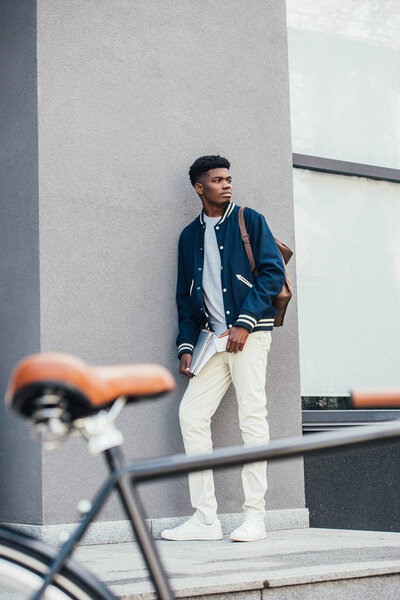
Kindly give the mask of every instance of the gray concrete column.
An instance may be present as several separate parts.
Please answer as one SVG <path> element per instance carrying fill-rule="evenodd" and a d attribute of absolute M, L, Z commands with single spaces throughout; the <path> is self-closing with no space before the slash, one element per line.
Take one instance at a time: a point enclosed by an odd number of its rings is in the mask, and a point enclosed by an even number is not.
<path fill-rule="evenodd" d="M 177 375 L 175 285 L 178 236 L 183 227 L 197 216 L 202 206 L 190 185 L 187 172 L 192 161 L 201 154 L 219 153 L 228 157 L 232 164 L 235 203 L 251 206 L 264 213 L 275 235 L 294 248 L 294 232 L 285 1 L 227 1 L 98 0 L 94 2 L 37 0 L 37 80 L 38 86 L 40 286 L 40 349 L 72 352 L 93 363 L 148 361 L 161 362 L 178 376 L 177 391 L 169 397 L 128 407 L 120 421 L 125 438 L 125 452 L 132 460 L 183 451 L 178 422 L 178 405 L 187 381 Z M 88 456 L 82 442 L 76 439 L 66 444 L 59 453 L 43 456 L 43 524 L 69 523 L 76 519 L 75 505 L 82 496 L 91 496 L 106 470 L 99 459 Z M 301 430 L 296 298 L 290 306 L 285 327 L 274 332 L 268 372 L 269 415 L 273 437 L 299 434 Z M 267 500 L 269 509 L 304 508 L 302 461 L 270 466 L 270 487 Z M 150 518 L 179 516 L 191 513 L 186 479 L 146 485 L 142 492 Z M 240 443 L 234 394 L 229 393 L 214 418 L 213 431 L 216 446 Z M 242 501 L 239 469 L 216 475 L 217 492 L 221 513 L 239 512 Z M 104 520 L 122 519 L 120 509 L 113 501 L 101 515 Z M 295 259 L 289 267 L 295 282 Z"/>
<path fill-rule="evenodd" d="M 40 347 L 38 198 L 36 62 L 36 6 L 34 1 L 4 0 L 0 3 L 0 133 L 0 177 L 1 185 L 0 214 L 0 234 L 2 254 L 0 264 L 0 485 L 0 521 L 22 521 L 28 523 L 42 523 L 41 479 L 41 446 L 30 441 L 26 425 L 5 410 L 3 400 L 7 381 L 14 364 L 26 354 L 38 351 Z"/>

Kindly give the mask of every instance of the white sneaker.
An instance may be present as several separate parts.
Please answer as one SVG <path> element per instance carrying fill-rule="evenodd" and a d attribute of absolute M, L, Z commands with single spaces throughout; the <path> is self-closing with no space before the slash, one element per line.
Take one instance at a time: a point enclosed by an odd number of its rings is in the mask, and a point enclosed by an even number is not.
<path fill-rule="evenodd" d="M 221 525 L 220 521 L 218 519 L 211 525 L 202 523 L 194 514 L 190 519 L 181 525 L 175 528 L 162 531 L 161 536 L 167 540 L 179 541 L 202 540 L 218 540 L 223 539 Z"/>
<path fill-rule="evenodd" d="M 232 541 L 247 542 L 255 541 L 260 540 L 266 538 L 266 533 L 264 521 L 248 518 L 246 518 L 244 522 L 230 534 L 230 538 Z"/>

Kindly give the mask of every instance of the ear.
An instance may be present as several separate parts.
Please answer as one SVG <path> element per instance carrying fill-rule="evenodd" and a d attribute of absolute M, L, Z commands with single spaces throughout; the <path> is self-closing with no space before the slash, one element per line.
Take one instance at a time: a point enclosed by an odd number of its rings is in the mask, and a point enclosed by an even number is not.
<path fill-rule="evenodd" d="M 195 191 L 199 194 L 202 194 L 203 192 L 203 185 L 201 183 L 197 182 L 196 182 L 194 186 Z"/>

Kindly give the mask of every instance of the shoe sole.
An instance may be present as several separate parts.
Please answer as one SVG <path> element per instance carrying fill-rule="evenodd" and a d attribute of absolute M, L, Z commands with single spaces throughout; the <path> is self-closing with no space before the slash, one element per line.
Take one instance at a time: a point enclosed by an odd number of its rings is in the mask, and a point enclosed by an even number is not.
<path fill-rule="evenodd" d="M 234 542 L 252 542 L 261 540 L 266 538 L 267 537 L 265 533 L 264 535 L 256 537 L 256 538 L 247 539 L 234 537 L 230 537 L 230 540 Z"/>
<path fill-rule="evenodd" d="M 173 537 L 169 537 L 165 535 L 161 534 L 163 539 L 170 541 L 215 541 L 222 540 L 223 536 L 222 535 L 217 537 L 216 536 L 202 537 L 178 537 L 180 538 Z"/>

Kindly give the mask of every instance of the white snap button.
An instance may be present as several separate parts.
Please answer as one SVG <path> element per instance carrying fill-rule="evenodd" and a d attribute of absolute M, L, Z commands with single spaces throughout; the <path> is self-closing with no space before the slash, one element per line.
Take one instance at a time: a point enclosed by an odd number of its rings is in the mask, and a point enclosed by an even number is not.
<path fill-rule="evenodd" d="M 230 313 L 229 309 L 227 312 L 226 310 L 226 314 L 230 314 Z"/>
<path fill-rule="evenodd" d="M 232 328 L 232 324 L 228 324 L 230 325 L 227 327 Z"/>
<path fill-rule="evenodd" d="M 225 288 L 224 287 L 223 292 L 227 292 L 227 289 Z"/>
<path fill-rule="evenodd" d="M 223 248 L 223 246 L 220 246 L 221 251 Z"/>
<path fill-rule="evenodd" d="M 219 230 L 219 226 L 216 226 L 216 229 Z"/>

